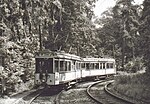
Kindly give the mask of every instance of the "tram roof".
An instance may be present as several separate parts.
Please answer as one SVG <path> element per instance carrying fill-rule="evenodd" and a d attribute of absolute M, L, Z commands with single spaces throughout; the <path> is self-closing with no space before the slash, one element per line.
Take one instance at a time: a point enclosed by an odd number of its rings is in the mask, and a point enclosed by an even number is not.
<path fill-rule="evenodd" d="M 82 58 L 76 55 L 63 52 L 42 52 L 38 53 L 35 57 L 36 58 L 58 58 L 67 59 L 78 60 L 82 60 Z"/>
<path fill-rule="evenodd" d="M 110 61 L 115 61 L 115 59 L 111 58 L 83 58 L 83 61 L 88 62 L 94 62 L 105 61 L 103 62 Z"/>
<path fill-rule="evenodd" d="M 82 58 L 76 55 L 67 53 L 57 53 L 57 56 L 55 57 L 62 58 L 70 59 L 77 60 L 82 60 Z"/>

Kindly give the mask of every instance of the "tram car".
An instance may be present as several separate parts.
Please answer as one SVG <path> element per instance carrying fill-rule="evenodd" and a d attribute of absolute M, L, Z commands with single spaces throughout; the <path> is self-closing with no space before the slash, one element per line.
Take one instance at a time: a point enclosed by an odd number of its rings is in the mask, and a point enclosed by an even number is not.
<path fill-rule="evenodd" d="M 116 74 L 115 61 L 114 59 L 106 58 L 83 58 L 75 55 L 62 52 L 49 52 L 47 53 L 38 53 L 35 58 L 36 65 L 35 76 L 35 85 L 39 85 L 44 84 L 52 86 L 61 85 L 68 85 L 76 83 L 79 80 L 85 79 L 90 77 L 97 78 L 103 76 L 111 75 Z"/>
<path fill-rule="evenodd" d="M 68 54 L 63 52 L 53 52 L 55 53 L 49 52 L 51 53 L 41 54 L 43 53 L 38 54 L 35 58 L 36 63 L 35 78 L 35 83 L 36 85 L 40 85 L 40 84 L 44 83 L 48 85 L 59 85 L 71 82 L 75 82 L 76 80 L 81 78 L 81 75 L 80 64 L 82 60 L 82 58 L 78 56 L 72 54 Z"/>
<path fill-rule="evenodd" d="M 83 58 L 83 60 L 81 64 L 82 78 L 92 78 L 97 79 L 104 78 L 104 77 L 116 74 L 115 61 L 115 59 L 109 58 Z"/>

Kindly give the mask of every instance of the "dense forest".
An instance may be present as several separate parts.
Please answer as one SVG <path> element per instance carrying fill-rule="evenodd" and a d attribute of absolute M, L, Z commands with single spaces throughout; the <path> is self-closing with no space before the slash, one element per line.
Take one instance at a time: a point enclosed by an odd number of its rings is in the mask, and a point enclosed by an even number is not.
<path fill-rule="evenodd" d="M 32 85 L 34 77 L 34 59 L 35 53 L 46 49 L 53 51 L 63 51 L 74 54 L 84 57 L 88 56 L 91 57 L 112 57 L 116 59 L 117 65 L 118 70 L 126 71 L 132 73 L 134 73 L 146 67 L 146 73 L 150 75 L 150 58 L 150 35 L 150 0 L 144 0 L 143 5 L 135 5 L 133 0 L 117 0 L 116 5 L 103 13 L 101 18 L 96 18 L 94 23 L 93 20 L 94 14 L 93 9 L 97 0 L 0 0 L 0 53 L 5 57 L 4 64 L 4 69 L 0 75 L 0 77 L 4 78 L 7 84 L 15 88 L 14 90 L 18 90 L 19 86 L 24 86 L 28 82 L 28 86 Z M 95 24 L 99 25 L 101 27 L 96 28 Z"/>

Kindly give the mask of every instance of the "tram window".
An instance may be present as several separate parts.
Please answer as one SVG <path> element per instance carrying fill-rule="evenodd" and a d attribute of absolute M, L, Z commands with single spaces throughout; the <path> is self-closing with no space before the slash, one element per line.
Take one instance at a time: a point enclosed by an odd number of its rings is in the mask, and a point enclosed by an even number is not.
<path fill-rule="evenodd" d="M 40 58 L 37 58 L 36 61 L 36 72 L 38 73 L 42 72 L 46 72 L 44 59 Z"/>
<path fill-rule="evenodd" d="M 94 66 L 95 69 L 99 69 L 99 63 L 95 63 Z"/>
<path fill-rule="evenodd" d="M 94 63 L 90 63 L 90 69 L 94 69 Z"/>
<path fill-rule="evenodd" d="M 100 63 L 100 69 L 102 69 L 102 63 Z"/>
<path fill-rule="evenodd" d="M 71 71 L 71 62 L 68 62 L 68 71 Z"/>
<path fill-rule="evenodd" d="M 60 71 L 64 71 L 63 68 L 64 70 L 64 66 L 63 63 L 65 62 L 61 61 L 60 62 Z"/>
<path fill-rule="evenodd" d="M 90 63 L 86 63 L 86 68 L 87 70 L 90 69 Z"/>
<path fill-rule="evenodd" d="M 105 69 L 105 63 L 103 63 L 103 69 Z"/>
<path fill-rule="evenodd" d="M 43 73 L 46 73 L 46 68 L 48 68 L 47 65 L 48 67 L 48 62 L 46 60 L 42 60 L 41 62 L 42 70 Z"/>
<path fill-rule="evenodd" d="M 81 68 L 84 69 L 85 69 L 85 63 L 81 63 Z"/>
<path fill-rule="evenodd" d="M 78 69 L 82 68 L 81 67 L 81 63 L 78 63 Z"/>
<path fill-rule="evenodd" d="M 54 72 L 53 71 L 53 59 L 40 58 L 36 58 L 36 72 L 39 73 L 41 72 L 46 73 L 46 71 L 50 73 Z"/>
<path fill-rule="evenodd" d="M 66 60 L 64 65 L 65 67 L 65 71 L 68 71 L 68 62 Z"/>
<path fill-rule="evenodd" d="M 80 68 L 80 63 L 76 63 L 76 67 L 78 71 Z"/>
<path fill-rule="evenodd" d="M 76 63 L 74 60 L 73 64 L 75 65 Z"/>
<path fill-rule="evenodd" d="M 53 73 L 53 58 L 48 58 L 50 59 L 46 59 L 46 61 L 45 70 L 46 68 L 48 73 Z"/>
<path fill-rule="evenodd" d="M 76 63 L 76 68 L 78 71 L 79 67 L 79 63 Z"/>
<path fill-rule="evenodd" d="M 55 72 L 59 72 L 58 65 L 58 60 L 55 60 Z"/>
<path fill-rule="evenodd" d="M 74 66 L 73 62 L 69 63 L 71 64 L 71 71 L 74 71 Z"/>
<path fill-rule="evenodd" d="M 107 68 L 113 68 L 113 63 L 107 63 Z"/>
<path fill-rule="evenodd" d="M 107 63 L 107 68 L 110 68 L 110 63 Z"/>
<path fill-rule="evenodd" d="M 114 64 L 112 63 L 110 63 L 110 68 L 113 68 Z"/>
<path fill-rule="evenodd" d="M 75 65 L 75 61 L 73 61 L 72 64 L 72 71 L 75 71 L 76 67 Z"/>

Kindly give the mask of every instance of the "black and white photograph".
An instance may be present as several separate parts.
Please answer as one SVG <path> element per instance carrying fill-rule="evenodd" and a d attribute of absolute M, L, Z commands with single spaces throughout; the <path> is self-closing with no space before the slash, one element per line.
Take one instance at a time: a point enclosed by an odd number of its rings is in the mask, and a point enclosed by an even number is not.
<path fill-rule="evenodd" d="M 150 0 L 0 0 L 0 104 L 150 104 Z"/>

